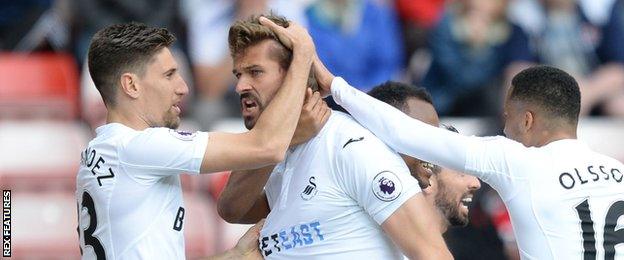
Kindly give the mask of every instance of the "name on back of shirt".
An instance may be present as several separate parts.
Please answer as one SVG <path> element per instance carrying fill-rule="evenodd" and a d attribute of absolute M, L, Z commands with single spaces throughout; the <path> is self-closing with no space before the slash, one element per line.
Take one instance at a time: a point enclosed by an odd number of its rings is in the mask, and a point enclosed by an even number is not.
<path fill-rule="evenodd" d="M 95 176 L 97 175 L 98 186 L 102 186 L 102 180 L 104 179 L 113 178 L 115 175 L 113 171 L 109 166 L 106 171 L 102 168 L 106 166 L 102 165 L 107 162 L 105 160 L 95 149 L 88 148 L 83 151 L 81 155 L 81 160 L 80 164 L 86 166 L 84 167 L 90 168 L 91 173 Z"/>
<path fill-rule="evenodd" d="M 591 165 L 584 168 L 575 168 L 570 171 L 561 173 L 558 177 L 559 182 L 562 187 L 569 190 L 590 183 L 601 182 L 608 181 L 616 183 L 621 183 L 623 179 L 623 175 L 622 170 L 615 168 L 608 168 L 601 165 L 597 166 Z"/>

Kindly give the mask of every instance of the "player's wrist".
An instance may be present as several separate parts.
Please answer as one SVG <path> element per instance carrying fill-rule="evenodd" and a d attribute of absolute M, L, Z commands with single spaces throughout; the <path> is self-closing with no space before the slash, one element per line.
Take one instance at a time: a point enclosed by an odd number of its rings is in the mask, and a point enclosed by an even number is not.
<path fill-rule="evenodd" d="M 240 248 L 238 245 L 232 248 L 226 253 L 228 257 L 225 259 L 258 259 L 255 257 L 256 255 L 254 250 L 252 250 Z"/>

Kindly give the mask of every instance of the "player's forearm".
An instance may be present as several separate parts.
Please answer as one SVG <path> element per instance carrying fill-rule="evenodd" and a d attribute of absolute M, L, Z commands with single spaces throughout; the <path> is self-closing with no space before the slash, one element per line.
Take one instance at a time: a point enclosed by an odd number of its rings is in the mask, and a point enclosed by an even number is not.
<path fill-rule="evenodd" d="M 242 253 L 238 251 L 234 248 L 232 248 L 220 254 L 212 256 L 201 258 L 204 260 L 231 260 L 250 259 L 248 260 L 257 259 L 262 259 L 262 257 L 250 254 L 247 255 Z"/>
<path fill-rule="evenodd" d="M 335 78 L 332 83 L 331 91 L 335 101 L 342 106 L 361 124 L 367 128 L 397 152 L 460 171 L 464 171 L 466 156 L 466 151 L 468 147 L 468 138 L 455 133 L 431 126 L 408 116 L 399 110 L 360 91 L 350 86 L 342 78 Z"/>
<path fill-rule="evenodd" d="M 259 118 L 257 123 L 253 130 L 263 143 L 268 143 L 268 146 L 274 149 L 280 153 L 282 157 L 289 145 L 299 119 L 301 109 L 303 104 L 307 81 L 312 61 L 308 56 L 298 55 L 295 50 L 293 53 L 293 59 L 282 85 L 274 98 Z"/>
<path fill-rule="evenodd" d="M 268 208 L 261 208 L 268 206 L 258 202 L 263 194 L 263 188 L 267 181 L 274 166 L 268 166 L 260 169 L 241 171 L 234 171 L 232 172 L 224 189 L 219 198 L 217 207 L 218 213 L 225 221 L 232 223 L 254 223 L 267 216 Z M 252 211 L 263 211 L 261 212 L 250 212 Z"/>
<path fill-rule="evenodd" d="M 314 55 L 313 60 L 313 65 L 316 79 L 321 89 L 330 89 L 331 84 L 335 77 L 325 66 L 321 61 L 318 55 Z M 331 93 L 321 93 L 327 95 Z"/>

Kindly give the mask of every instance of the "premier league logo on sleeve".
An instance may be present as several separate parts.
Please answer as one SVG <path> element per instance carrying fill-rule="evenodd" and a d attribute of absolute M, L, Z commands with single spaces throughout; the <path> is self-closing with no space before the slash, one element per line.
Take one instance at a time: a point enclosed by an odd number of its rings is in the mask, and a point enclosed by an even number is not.
<path fill-rule="evenodd" d="M 194 132 L 177 131 L 173 129 L 170 129 L 169 131 L 171 135 L 172 135 L 178 139 L 182 140 L 183 141 L 192 141 L 196 135 L 198 133 Z"/>
<path fill-rule="evenodd" d="M 389 171 L 384 171 L 377 174 L 373 180 L 372 185 L 372 189 L 375 196 L 379 199 L 383 201 L 391 201 L 397 198 L 401 194 L 402 190 L 402 185 L 399 178 L 393 173 Z"/>

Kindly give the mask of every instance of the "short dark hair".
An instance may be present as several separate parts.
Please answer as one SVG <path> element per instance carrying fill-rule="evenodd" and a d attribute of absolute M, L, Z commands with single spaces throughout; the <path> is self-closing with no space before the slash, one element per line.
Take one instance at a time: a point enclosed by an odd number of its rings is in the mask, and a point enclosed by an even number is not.
<path fill-rule="evenodd" d="M 131 71 L 140 74 L 144 73 L 145 65 L 150 61 L 154 54 L 158 52 L 163 48 L 171 46 L 176 39 L 166 28 L 153 28 L 141 23 L 132 22 L 130 23 L 118 24 L 109 26 L 99 31 L 93 36 L 88 53 L 88 64 L 89 72 L 95 85 L 107 106 L 112 106 L 116 105 L 115 98 L 119 79 L 122 74 Z"/>
<path fill-rule="evenodd" d="M 508 99 L 524 102 L 538 106 L 553 119 L 558 118 L 566 120 L 570 124 L 577 125 L 580 109 L 580 92 L 578 84 L 572 76 L 562 70 L 553 67 L 540 65 L 523 70 L 512 79 L 512 88 Z"/>
<path fill-rule="evenodd" d="M 427 90 L 421 87 L 413 86 L 405 83 L 393 81 L 387 81 L 375 87 L 368 92 L 369 95 L 379 100 L 389 104 L 403 111 L 406 107 L 408 98 L 415 98 L 433 105 L 432 97 Z"/>
<path fill-rule="evenodd" d="M 266 40 L 275 40 L 280 46 L 276 48 L 271 48 L 270 52 L 270 56 L 276 60 L 282 69 L 286 70 L 289 68 L 293 58 L 292 51 L 284 46 L 274 32 L 269 28 L 260 23 L 259 18 L 264 17 L 272 21 L 276 24 L 285 28 L 290 25 L 290 21 L 285 17 L 272 13 L 267 14 L 254 15 L 244 20 L 239 20 L 235 22 L 230 26 L 228 34 L 228 44 L 232 60 L 244 54 L 247 49 L 260 43 Z M 318 90 L 318 83 L 315 77 L 313 67 L 311 67 L 307 84 L 314 91 Z"/>
<path fill-rule="evenodd" d="M 278 62 L 283 69 L 288 69 L 292 59 L 292 51 L 283 46 L 275 33 L 271 29 L 260 24 L 259 19 L 261 15 L 254 15 L 245 20 L 239 20 L 233 23 L 229 29 L 228 38 L 228 44 L 232 58 L 235 58 L 245 53 L 246 49 L 268 39 L 274 40 L 281 45 L 279 49 L 271 50 L 271 54 Z M 285 17 L 274 14 L 270 14 L 262 15 L 272 21 L 276 24 L 285 28 L 289 26 L 289 22 Z"/>

